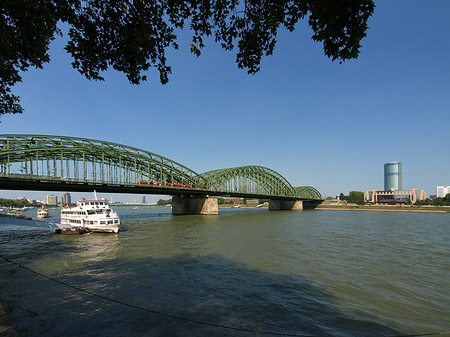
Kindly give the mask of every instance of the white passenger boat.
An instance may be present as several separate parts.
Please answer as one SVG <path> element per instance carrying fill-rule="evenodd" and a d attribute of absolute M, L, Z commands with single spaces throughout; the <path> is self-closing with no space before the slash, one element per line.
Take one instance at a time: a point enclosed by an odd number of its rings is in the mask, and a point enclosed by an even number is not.
<path fill-rule="evenodd" d="M 61 223 L 57 226 L 63 230 L 85 230 L 89 232 L 118 233 L 120 228 L 120 220 L 118 215 L 110 208 L 106 199 L 98 199 L 94 190 L 94 200 L 83 200 L 77 201 L 77 207 L 66 207 L 61 210 Z"/>
<path fill-rule="evenodd" d="M 48 209 L 42 208 L 38 210 L 37 215 L 38 218 L 48 218 L 50 217 Z"/>

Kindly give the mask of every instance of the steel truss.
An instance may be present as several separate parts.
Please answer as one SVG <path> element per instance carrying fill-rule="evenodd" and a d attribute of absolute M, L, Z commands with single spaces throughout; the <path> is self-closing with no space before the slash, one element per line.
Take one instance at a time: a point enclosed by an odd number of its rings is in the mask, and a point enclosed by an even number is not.
<path fill-rule="evenodd" d="M 312 187 L 294 187 L 280 174 L 270 169 L 259 166 L 245 166 L 211 171 L 200 174 L 174 161 L 151 152 L 132 147 L 110 142 L 82 138 L 44 135 L 0 135 L 0 177 L 30 179 L 34 178 L 45 179 L 49 181 L 59 181 L 81 183 L 98 183 L 113 186 L 135 185 L 144 186 L 175 186 L 186 189 L 221 194 L 266 195 L 267 197 L 276 196 L 318 200 L 322 199 L 320 193 Z"/>

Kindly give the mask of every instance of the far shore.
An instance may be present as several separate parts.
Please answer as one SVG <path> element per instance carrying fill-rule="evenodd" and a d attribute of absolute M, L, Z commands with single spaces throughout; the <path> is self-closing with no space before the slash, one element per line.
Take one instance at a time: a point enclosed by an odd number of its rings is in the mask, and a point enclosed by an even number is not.
<path fill-rule="evenodd" d="M 425 212 L 446 213 L 450 213 L 450 206 L 426 206 L 404 205 L 374 205 L 338 204 L 340 205 L 332 204 L 320 204 L 314 209 L 321 210 L 337 210 L 360 211 L 380 211 L 403 212 Z M 252 209 L 269 209 L 267 204 L 261 207 L 256 207 L 256 205 L 252 205 L 242 204 L 237 207 L 233 204 L 220 204 L 217 206 L 221 209 L 231 208 Z M 115 204 L 114 207 L 121 206 L 136 206 L 171 207 L 171 205 L 161 205 L 139 204 Z"/>
<path fill-rule="evenodd" d="M 425 206 L 403 205 L 342 205 L 327 205 L 321 204 L 315 209 L 326 210 L 340 210 L 373 211 L 382 211 L 405 212 L 427 212 L 446 213 L 450 213 L 450 206 Z"/>

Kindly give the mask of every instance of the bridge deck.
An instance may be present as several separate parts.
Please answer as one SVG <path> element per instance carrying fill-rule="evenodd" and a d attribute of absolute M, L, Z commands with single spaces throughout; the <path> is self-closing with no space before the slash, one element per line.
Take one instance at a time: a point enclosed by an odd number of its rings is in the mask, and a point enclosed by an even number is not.
<path fill-rule="evenodd" d="M 168 195 L 180 196 L 181 195 L 204 196 L 239 197 L 248 198 L 271 199 L 290 200 L 314 200 L 316 199 L 298 197 L 252 193 L 235 192 L 225 191 L 218 191 L 207 189 L 184 188 L 173 186 L 144 186 L 137 184 L 113 184 L 94 182 L 88 182 L 38 179 L 19 179 L 0 177 L 0 189 L 11 190 L 55 191 L 68 192 L 85 192 L 90 193 L 94 190 L 101 193 L 145 194 Z"/>

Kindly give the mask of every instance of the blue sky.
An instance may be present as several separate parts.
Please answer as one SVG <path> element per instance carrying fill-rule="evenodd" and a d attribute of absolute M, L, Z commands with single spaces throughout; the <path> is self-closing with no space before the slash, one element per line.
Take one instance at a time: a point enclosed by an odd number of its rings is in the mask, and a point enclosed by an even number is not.
<path fill-rule="evenodd" d="M 42 69 L 31 69 L 23 75 L 23 82 L 14 87 L 14 93 L 20 96 L 25 112 L 21 115 L 6 115 L 1 118 L 0 133 L 64 135 L 110 141 L 140 148 L 168 157 L 200 173 L 214 169 L 247 165 L 261 165 L 276 170 L 295 186 L 312 185 L 326 196 L 383 187 L 383 164 L 390 161 L 401 161 L 403 165 L 403 189 L 414 187 L 427 190 L 427 194 L 436 194 L 436 185 L 450 185 L 450 156 L 447 149 L 450 142 L 450 1 L 396 0 L 392 1 L 375 1 L 376 5 L 359 58 L 342 64 L 330 60 L 323 54 L 322 45 L 311 40 L 312 33 L 306 23 L 300 23 L 294 33 L 280 32 L 274 55 L 263 58 L 261 71 L 253 76 L 237 67 L 234 54 L 223 50 L 210 39 L 199 58 L 190 53 L 188 33 L 179 37 L 180 50 L 168 52 L 168 60 L 173 72 L 167 85 L 160 85 L 158 73 L 152 69 L 148 74 L 149 80 L 138 86 L 130 85 L 123 74 L 111 70 L 104 74 L 106 82 L 89 82 L 70 66 L 70 56 L 63 50 L 64 41 L 58 38 L 50 45 L 51 62 Z M 0 191 L 0 196 L 13 197 L 25 194 L 36 198 L 39 193 Z M 113 199 L 135 199 L 140 200 L 140 196 L 118 196 Z"/>

